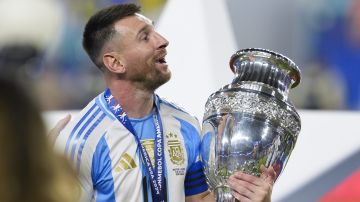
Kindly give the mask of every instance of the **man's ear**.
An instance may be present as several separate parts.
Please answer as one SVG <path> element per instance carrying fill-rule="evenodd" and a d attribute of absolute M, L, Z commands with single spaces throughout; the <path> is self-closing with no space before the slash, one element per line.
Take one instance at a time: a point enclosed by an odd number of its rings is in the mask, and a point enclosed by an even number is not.
<path fill-rule="evenodd" d="M 110 72 L 117 73 L 124 73 L 126 70 L 125 66 L 123 62 L 120 57 L 113 52 L 109 53 L 105 53 L 103 56 L 103 62 L 105 66 Z"/>

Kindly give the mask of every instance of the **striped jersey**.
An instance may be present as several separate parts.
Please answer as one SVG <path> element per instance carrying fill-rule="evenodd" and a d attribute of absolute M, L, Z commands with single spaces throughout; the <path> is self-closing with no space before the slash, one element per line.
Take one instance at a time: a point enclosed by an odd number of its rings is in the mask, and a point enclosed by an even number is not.
<path fill-rule="evenodd" d="M 56 149 L 65 154 L 73 164 L 79 175 L 83 190 L 83 201 L 116 202 L 152 202 L 151 185 L 141 158 L 140 152 L 134 136 L 121 124 L 111 112 L 104 98 L 104 91 L 91 101 L 62 131 L 56 141 Z M 175 105 L 155 95 L 155 103 L 158 107 L 163 127 L 165 164 L 165 201 L 172 202 L 185 201 L 185 197 L 201 193 L 208 189 L 199 156 L 200 148 L 199 122 L 193 117 Z M 156 132 L 152 114 L 140 119 L 130 119 L 138 137 L 149 155 L 154 166 L 154 141 Z"/>

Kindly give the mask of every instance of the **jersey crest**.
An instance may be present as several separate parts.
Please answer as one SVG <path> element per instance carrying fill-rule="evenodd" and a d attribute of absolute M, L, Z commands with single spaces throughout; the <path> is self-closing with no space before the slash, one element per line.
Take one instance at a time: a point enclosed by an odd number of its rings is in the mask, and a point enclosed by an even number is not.
<path fill-rule="evenodd" d="M 167 139 L 167 149 L 169 153 L 170 159 L 173 164 L 180 166 L 184 164 L 184 159 L 185 161 L 184 155 L 184 151 L 181 145 L 181 143 L 177 135 L 173 133 L 170 133 L 166 135 Z"/>

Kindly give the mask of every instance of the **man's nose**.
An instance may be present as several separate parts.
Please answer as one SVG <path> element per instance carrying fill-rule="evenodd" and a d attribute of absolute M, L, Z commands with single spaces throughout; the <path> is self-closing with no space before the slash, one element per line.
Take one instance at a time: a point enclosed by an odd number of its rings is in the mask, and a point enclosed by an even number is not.
<path fill-rule="evenodd" d="M 158 49 L 162 49 L 167 47 L 169 43 L 170 42 L 161 35 L 157 33 L 156 37 L 157 36 L 158 45 Z"/>

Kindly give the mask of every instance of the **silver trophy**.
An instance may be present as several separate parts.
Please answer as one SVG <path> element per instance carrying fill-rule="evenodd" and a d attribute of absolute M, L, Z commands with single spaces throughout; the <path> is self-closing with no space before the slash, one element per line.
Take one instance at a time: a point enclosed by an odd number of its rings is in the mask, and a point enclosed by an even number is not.
<path fill-rule="evenodd" d="M 260 165 L 273 166 L 278 177 L 284 168 L 296 142 L 301 126 L 300 118 L 295 108 L 288 98 L 289 89 L 297 86 L 300 82 L 300 71 L 296 64 L 286 57 L 277 53 L 268 50 L 251 48 L 238 51 L 230 58 L 230 68 L 235 74 L 234 80 L 210 96 L 205 106 L 205 111 L 202 128 L 202 135 L 201 156 L 208 183 L 215 192 L 217 202 L 226 202 L 235 201 L 227 184 L 227 179 L 232 173 L 239 171 L 258 176 L 260 175 Z"/>

